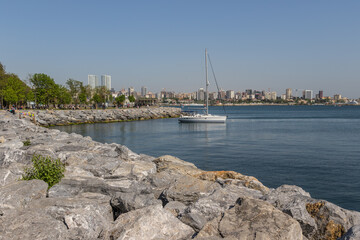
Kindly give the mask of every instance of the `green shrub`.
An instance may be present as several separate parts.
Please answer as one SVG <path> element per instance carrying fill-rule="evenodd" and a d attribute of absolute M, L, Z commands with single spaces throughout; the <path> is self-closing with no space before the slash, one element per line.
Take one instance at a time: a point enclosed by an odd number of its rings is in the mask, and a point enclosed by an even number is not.
<path fill-rule="evenodd" d="M 31 144 L 30 140 L 27 140 L 23 142 L 24 146 L 30 146 Z"/>
<path fill-rule="evenodd" d="M 26 168 L 24 169 L 24 173 L 22 176 L 22 180 L 26 180 L 39 179 L 45 181 L 48 185 L 48 189 L 49 189 L 54 185 L 58 183 L 64 176 L 65 166 L 60 160 L 61 159 L 52 159 L 51 157 L 47 156 L 46 157 L 39 155 L 34 155 L 32 159 L 33 165 L 32 167 Z"/>

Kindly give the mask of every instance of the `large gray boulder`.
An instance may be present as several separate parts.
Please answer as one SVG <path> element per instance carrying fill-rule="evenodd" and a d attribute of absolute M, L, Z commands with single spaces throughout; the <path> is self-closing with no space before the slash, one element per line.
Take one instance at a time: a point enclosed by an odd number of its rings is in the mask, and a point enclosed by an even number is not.
<path fill-rule="evenodd" d="M 315 219 L 311 217 L 311 216 L 306 209 L 306 203 L 311 200 L 310 194 L 306 192 L 301 188 L 297 186 L 289 185 L 283 185 L 275 189 L 274 189 L 267 194 L 262 199 L 272 204 L 273 206 L 286 213 L 299 222 L 302 228 L 303 233 L 306 237 L 311 238 L 315 235 L 318 229 Z"/>
<path fill-rule="evenodd" d="M 91 193 L 98 193 L 110 196 L 112 196 L 117 192 L 129 192 L 137 182 L 133 180 L 129 179 L 113 179 L 107 180 L 102 178 L 94 177 L 79 177 L 71 176 L 69 177 L 64 177 L 60 182 L 52 187 L 48 192 L 48 197 L 74 197 L 82 193 L 90 192 Z"/>
<path fill-rule="evenodd" d="M 179 220 L 166 210 L 160 205 L 154 205 L 126 213 L 119 216 L 116 220 L 113 227 L 102 236 L 105 239 L 116 239 L 120 240 L 141 239 L 156 240 L 179 239 L 190 239 L 194 232 L 192 228 L 186 225 Z"/>
<path fill-rule="evenodd" d="M 64 222 L 56 219 L 45 213 L 40 209 L 35 210 L 37 211 L 18 211 L 14 210 L 8 215 L 0 217 L 0 240 L 7 240 L 30 239 L 44 240 L 53 239 L 69 239 L 68 233 L 68 229 Z"/>
<path fill-rule="evenodd" d="M 42 199 L 31 203 L 31 211 L 41 211 L 47 214 L 53 218 L 63 223 L 69 231 L 69 235 L 75 237 L 81 236 L 84 239 L 95 239 L 103 232 L 110 227 L 113 220 L 113 215 L 112 208 L 110 205 L 110 198 L 111 197 L 96 193 L 83 193 L 75 198 L 70 197 L 50 198 Z"/>
<path fill-rule="evenodd" d="M 360 213 L 358 212 L 346 210 L 327 201 L 312 199 L 309 194 L 299 187 L 287 185 L 283 185 L 263 197 L 263 200 L 267 201 L 274 205 L 275 207 L 288 214 L 299 222 L 303 231 L 303 235 L 310 239 L 336 239 L 342 236 L 350 228 L 355 225 L 360 224 Z"/>
<path fill-rule="evenodd" d="M 22 176 L 24 168 L 27 165 L 20 163 L 13 163 L 6 167 L 0 167 L 0 186 L 4 186 L 11 183 L 17 182 Z"/>
<path fill-rule="evenodd" d="M 261 192 L 257 190 L 251 189 L 242 186 L 228 185 L 216 189 L 214 192 L 207 196 L 203 197 L 199 199 L 188 207 L 185 211 L 189 213 L 194 213 L 202 215 L 208 221 L 218 216 L 235 205 L 237 198 L 242 197 L 259 198 L 263 196 Z"/>
<path fill-rule="evenodd" d="M 253 240 L 257 239 L 270 240 L 303 240 L 302 231 L 298 222 L 274 207 L 270 204 L 261 200 L 246 198 L 240 198 L 234 207 L 226 211 L 223 215 L 218 217 L 207 223 L 197 235 L 196 239 L 211 237 L 222 237 L 232 239 L 242 239 Z"/>
<path fill-rule="evenodd" d="M 119 216 L 120 214 L 124 213 L 149 206 L 154 205 L 162 204 L 161 200 L 155 199 L 154 195 L 151 193 L 146 191 L 144 192 L 139 191 L 136 191 L 132 192 L 118 192 L 112 197 L 111 201 L 111 205 L 113 208 L 115 218 Z"/>
<path fill-rule="evenodd" d="M 0 209 L 3 213 L 10 210 L 17 210 L 25 208 L 33 201 L 42 198 L 46 198 L 46 194 L 48 186 L 48 184 L 41 180 L 32 180 L 28 181 L 17 181 L 7 185 L 0 187 Z"/>
<path fill-rule="evenodd" d="M 195 202 L 200 198 L 207 196 L 214 192 L 217 188 L 221 188 L 219 184 L 207 181 L 202 180 L 186 175 L 180 178 L 167 189 L 163 191 L 160 197 L 165 203 L 172 201 L 178 201 L 184 203 L 185 205 L 189 205 Z"/>
<path fill-rule="evenodd" d="M 12 210 L 0 217 L 0 240 L 17 239 L 96 239 L 104 232 L 110 228 L 113 218 L 111 206 L 109 205 L 110 197 L 99 194 L 88 193 L 80 195 L 76 198 L 44 198 L 31 201 L 26 208 Z"/>

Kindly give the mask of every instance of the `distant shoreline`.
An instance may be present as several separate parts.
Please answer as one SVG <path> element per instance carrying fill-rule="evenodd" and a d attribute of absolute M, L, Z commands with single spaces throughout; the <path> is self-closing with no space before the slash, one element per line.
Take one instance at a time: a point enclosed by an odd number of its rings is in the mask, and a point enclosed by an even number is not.
<path fill-rule="evenodd" d="M 360 106 L 360 104 L 321 104 L 265 104 L 263 103 L 259 104 L 255 103 L 257 104 L 233 104 L 215 105 L 210 105 L 208 106 L 215 107 L 220 107 L 224 106 L 226 107 L 243 106 L 332 106 L 336 107 L 349 106 Z M 183 105 L 179 104 L 175 104 L 173 105 L 162 105 L 160 106 L 167 107 L 180 107 Z"/>

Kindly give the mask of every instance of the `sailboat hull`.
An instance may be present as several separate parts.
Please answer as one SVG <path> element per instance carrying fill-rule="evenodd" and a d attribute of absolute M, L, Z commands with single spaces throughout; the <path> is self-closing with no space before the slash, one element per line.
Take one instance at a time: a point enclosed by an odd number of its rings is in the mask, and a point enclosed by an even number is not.
<path fill-rule="evenodd" d="M 206 115 L 202 114 L 195 114 L 197 115 L 187 116 L 182 116 L 177 120 L 182 123 L 225 123 L 227 118 L 226 116 L 210 115 L 211 114 Z"/>

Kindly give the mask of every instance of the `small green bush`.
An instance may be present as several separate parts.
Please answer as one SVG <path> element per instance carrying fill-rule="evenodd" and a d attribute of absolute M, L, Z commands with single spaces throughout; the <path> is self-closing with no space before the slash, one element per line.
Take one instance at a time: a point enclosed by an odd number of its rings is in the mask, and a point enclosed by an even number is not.
<path fill-rule="evenodd" d="M 34 155 L 32 159 L 33 165 L 32 167 L 26 168 L 24 169 L 24 173 L 22 176 L 22 180 L 26 180 L 39 179 L 45 181 L 48 185 L 48 189 L 49 189 L 54 185 L 58 183 L 64 177 L 65 165 L 59 160 L 61 159 L 52 159 L 51 157 L 47 156 L 46 157 L 39 155 Z"/>
<path fill-rule="evenodd" d="M 30 146 L 31 144 L 30 140 L 27 140 L 23 142 L 24 146 Z"/>

